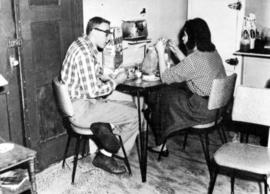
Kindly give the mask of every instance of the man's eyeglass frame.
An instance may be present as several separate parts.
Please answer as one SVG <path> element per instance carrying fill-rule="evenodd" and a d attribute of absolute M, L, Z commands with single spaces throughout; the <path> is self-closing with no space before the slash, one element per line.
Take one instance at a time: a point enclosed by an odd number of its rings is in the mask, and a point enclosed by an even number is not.
<path fill-rule="evenodd" d="M 92 28 L 94 29 L 101 32 L 105 33 L 107 37 L 109 34 L 111 34 L 113 33 L 109 31 L 111 30 L 104 30 L 97 28 Z"/>

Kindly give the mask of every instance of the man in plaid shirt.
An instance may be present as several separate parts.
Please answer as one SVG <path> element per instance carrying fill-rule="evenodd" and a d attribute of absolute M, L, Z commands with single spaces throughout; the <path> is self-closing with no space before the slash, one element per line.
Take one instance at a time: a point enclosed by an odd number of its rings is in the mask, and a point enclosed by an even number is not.
<path fill-rule="evenodd" d="M 100 17 L 94 17 L 87 23 L 86 35 L 79 38 L 71 44 L 66 54 L 62 67 L 60 75 L 62 82 L 68 86 L 69 93 L 73 106 L 75 114 L 72 118 L 72 122 L 76 125 L 85 128 L 89 128 L 91 124 L 96 122 L 105 123 L 109 123 L 117 127 L 118 132 L 121 136 L 124 143 L 125 151 L 129 154 L 135 142 L 138 132 L 138 115 L 137 110 L 133 103 L 131 104 L 124 103 L 120 101 L 113 101 L 106 98 L 113 92 L 117 85 L 124 82 L 127 78 L 126 72 L 120 72 L 113 78 L 104 75 L 101 57 L 102 52 L 108 41 L 108 37 L 110 33 L 110 22 Z M 125 168 L 117 163 L 108 149 L 100 149 L 93 161 L 93 165 L 115 174 L 120 174 L 125 172 Z M 122 156 L 123 152 L 118 152 L 118 155 Z"/>

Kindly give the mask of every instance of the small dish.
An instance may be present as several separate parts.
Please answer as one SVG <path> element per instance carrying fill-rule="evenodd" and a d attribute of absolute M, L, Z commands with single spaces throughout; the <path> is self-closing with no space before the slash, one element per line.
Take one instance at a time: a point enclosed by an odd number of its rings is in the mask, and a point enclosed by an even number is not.
<path fill-rule="evenodd" d="M 143 75 L 142 78 L 144 81 L 156 81 L 160 80 L 160 77 L 158 77 L 154 75 Z"/>
<path fill-rule="evenodd" d="M 0 153 L 5 153 L 13 149 L 14 148 L 14 144 L 12 143 L 0 143 Z"/>

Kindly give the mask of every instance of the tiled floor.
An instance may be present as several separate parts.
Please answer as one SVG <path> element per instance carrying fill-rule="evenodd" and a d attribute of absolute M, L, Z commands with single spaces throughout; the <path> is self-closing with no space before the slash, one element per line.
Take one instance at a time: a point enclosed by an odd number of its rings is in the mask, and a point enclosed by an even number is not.
<path fill-rule="evenodd" d="M 148 171 L 146 184 L 141 182 L 138 159 L 135 147 L 129 158 L 133 174 L 132 176 L 124 175 L 118 176 L 109 174 L 101 170 L 96 168 L 92 165 L 90 156 L 80 161 L 79 161 L 75 184 L 71 186 L 72 158 L 68 159 L 68 167 L 62 169 L 60 163 L 53 165 L 37 175 L 38 194 L 43 194 L 123 194 L 171 194 L 192 194 L 207 193 L 209 181 L 209 176 L 200 145 L 199 139 L 193 135 L 189 137 L 187 146 L 185 151 L 180 150 L 183 141 L 183 137 L 179 136 L 168 141 L 168 145 L 170 152 L 169 158 L 163 158 L 161 162 L 156 161 L 157 155 L 152 153 L 148 153 Z M 260 186 L 257 182 L 245 181 L 236 179 L 235 186 L 235 193 L 240 194 L 248 193 L 255 194 L 260 194 Z M 221 194 L 230 193 L 230 180 L 227 176 L 219 175 L 215 187 L 214 194 Z M 211 135 L 211 154 L 220 146 L 219 138 L 215 135 Z M 150 144 L 152 139 L 150 135 Z"/>

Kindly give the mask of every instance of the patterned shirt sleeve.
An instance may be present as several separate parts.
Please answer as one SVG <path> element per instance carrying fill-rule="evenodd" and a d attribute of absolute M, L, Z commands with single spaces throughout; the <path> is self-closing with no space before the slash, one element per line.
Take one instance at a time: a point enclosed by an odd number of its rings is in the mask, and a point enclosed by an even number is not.
<path fill-rule="evenodd" d="M 186 58 L 176 65 L 170 68 L 165 70 L 161 76 L 162 81 L 165 83 L 170 84 L 175 82 L 179 82 L 178 83 L 186 81 L 191 78 L 195 71 L 195 69 L 192 62 L 189 57 L 186 57 Z"/>
<path fill-rule="evenodd" d="M 79 79 L 80 79 L 81 84 L 80 84 L 83 90 L 86 94 L 85 95 L 89 98 L 94 98 L 110 94 L 114 89 L 115 87 L 115 83 L 111 80 L 104 82 L 100 81 L 98 75 L 98 70 L 94 67 L 96 67 L 96 63 L 94 57 L 90 56 L 87 56 L 83 54 L 81 54 L 76 57 L 75 61 Z"/>
<path fill-rule="evenodd" d="M 67 52 L 65 59 L 64 59 L 62 67 L 64 67 L 61 70 L 61 75 L 62 81 L 68 85 L 72 85 L 72 84 L 74 81 L 75 76 L 74 75 L 75 69 L 74 58 L 72 54 L 72 48 L 70 48 Z"/>

